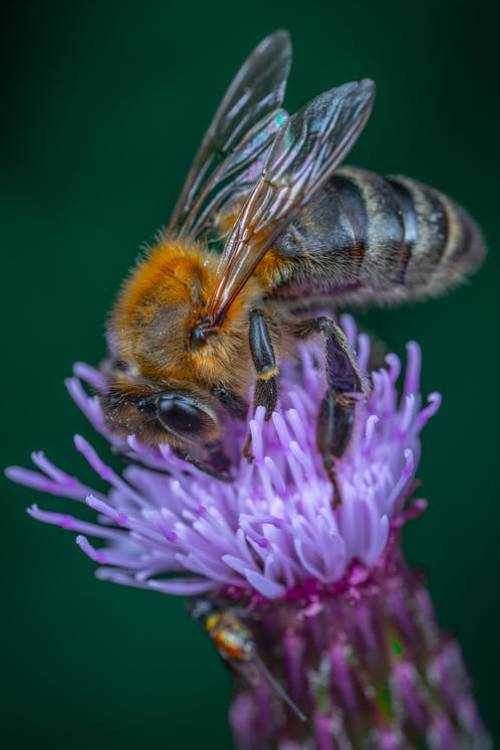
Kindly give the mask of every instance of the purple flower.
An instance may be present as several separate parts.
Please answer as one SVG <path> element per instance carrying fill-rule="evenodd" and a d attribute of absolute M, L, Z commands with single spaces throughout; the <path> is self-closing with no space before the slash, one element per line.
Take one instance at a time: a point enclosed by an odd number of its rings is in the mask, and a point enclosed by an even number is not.
<path fill-rule="evenodd" d="M 192 595 L 212 591 L 236 597 L 252 595 L 270 599 L 299 596 L 354 583 L 383 561 L 391 533 L 404 519 L 404 505 L 414 486 L 413 480 L 420 454 L 419 433 L 440 405 L 440 396 L 432 394 L 423 408 L 419 391 L 420 351 L 416 343 L 410 343 L 402 393 L 398 394 L 400 360 L 393 354 L 386 356 L 386 367 L 371 373 L 372 389 L 369 399 L 357 403 L 354 437 L 338 471 L 343 501 L 339 508 L 332 509 L 332 491 L 315 446 L 315 419 L 325 387 L 322 354 L 318 345 L 301 347 L 299 364 L 283 363 L 280 408 L 266 424 L 259 409 L 246 428 L 240 424 L 228 425 L 225 448 L 233 456 L 234 482 L 228 483 L 210 477 L 175 457 L 166 445 L 156 449 L 141 445 L 132 435 L 125 444 L 106 430 L 97 395 L 88 395 L 81 382 L 98 391 L 104 387 L 103 375 L 84 364 L 75 366 L 75 377 L 67 382 L 69 392 L 96 430 L 108 439 L 113 449 L 125 454 L 129 463 L 121 476 L 106 464 L 84 437 L 75 436 L 75 445 L 99 477 L 109 485 L 107 493 L 93 489 L 53 465 L 41 452 L 32 454 L 38 472 L 15 467 L 6 470 L 9 478 L 39 490 L 86 504 L 97 513 L 96 523 L 88 523 L 73 515 L 56 513 L 33 506 L 28 511 L 33 518 L 76 532 L 79 548 L 99 565 L 96 575 L 102 580 L 169 593 Z M 358 335 L 352 318 L 344 315 L 343 325 L 352 347 L 357 351 L 360 368 L 367 373 L 371 342 L 365 334 Z M 252 434 L 253 462 L 239 457 L 247 428 Z M 104 545 L 96 546 L 89 538 L 102 540 Z"/>
<path fill-rule="evenodd" d="M 420 349 L 410 342 L 402 388 L 398 390 L 400 360 L 388 354 L 383 368 L 369 372 L 370 342 L 365 334 L 358 335 L 352 318 L 341 320 L 362 371 L 372 379 L 370 396 L 357 402 L 354 432 L 349 449 L 337 468 L 343 503 L 333 508 L 331 486 L 316 448 L 315 421 L 325 387 L 322 350 L 317 345 L 302 346 L 296 363 L 281 363 L 281 406 L 267 424 L 260 410 L 245 423 L 228 424 L 224 448 L 232 460 L 233 482 L 217 480 L 174 456 L 169 447 L 147 448 L 131 436 L 124 442 L 106 430 L 98 395 L 89 395 L 85 386 L 98 393 L 106 386 L 102 373 L 79 363 L 67 385 L 71 396 L 114 452 L 123 454 L 127 463 L 122 475 L 107 465 L 85 439 L 77 435 L 74 444 L 109 490 L 101 492 L 60 470 L 41 453 L 32 454 L 38 472 L 14 467 L 7 471 L 9 478 L 45 492 L 86 504 L 97 513 L 96 523 L 34 507 L 28 511 L 34 518 L 76 532 L 79 548 L 98 564 L 97 577 L 121 584 L 194 597 L 192 613 L 203 624 L 220 654 L 239 677 L 229 715 L 238 750 L 333 750 L 368 747 L 378 750 L 400 750 L 424 746 L 434 750 L 490 750 L 491 745 L 474 702 L 457 643 L 439 631 L 421 575 L 406 568 L 399 546 L 399 530 L 406 519 L 418 514 L 426 504 L 411 499 L 420 453 L 420 431 L 439 407 L 440 397 L 433 393 L 424 407 L 419 392 Z M 242 448 L 250 430 L 253 461 L 242 458 Z"/>

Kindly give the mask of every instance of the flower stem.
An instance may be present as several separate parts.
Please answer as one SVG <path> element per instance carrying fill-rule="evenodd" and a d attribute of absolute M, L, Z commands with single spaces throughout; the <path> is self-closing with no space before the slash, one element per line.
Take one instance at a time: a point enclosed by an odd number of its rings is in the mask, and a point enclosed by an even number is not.
<path fill-rule="evenodd" d="M 355 750 L 359 749 L 402 750 L 485 750 L 490 744 L 473 700 L 458 645 L 453 639 L 439 631 L 430 599 L 420 575 L 408 569 L 399 556 L 393 558 L 362 584 L 306 602 L 302 600 L 260 604 L 246 615 L 246 623 L 252 630 L 260 657 L 270 672 L 306 716 L 305 722 L 282 701 L 261 669 L 258 679 L 248 680 L 243 672 L 236 677 L 236 694 L 229 714 L 236 745 L 241 750 Z"/>

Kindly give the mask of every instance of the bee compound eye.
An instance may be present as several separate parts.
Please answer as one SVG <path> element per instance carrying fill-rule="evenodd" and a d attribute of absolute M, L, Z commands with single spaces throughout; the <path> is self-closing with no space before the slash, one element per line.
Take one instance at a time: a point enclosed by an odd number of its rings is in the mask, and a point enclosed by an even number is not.
<path fill-rule="evenodd" d="M 158 420 L 167 428 L 181 434 L 195 434 L 201 432 L 204 426 L 203 414 L 201 410 L 194 405 L 191 401 L 182 396 L 176 395 L 167 395 L 161 397 L 158 402 L 157 406 Z"/>

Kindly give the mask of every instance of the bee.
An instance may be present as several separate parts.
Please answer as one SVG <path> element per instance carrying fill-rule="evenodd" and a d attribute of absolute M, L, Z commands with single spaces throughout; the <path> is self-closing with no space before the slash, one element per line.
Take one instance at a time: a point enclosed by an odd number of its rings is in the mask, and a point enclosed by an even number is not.
<path fill-rule="evenodd" d="M 349 446 L 357 401 L 369 390 L 334 313 L 340 306 L 395 303 L 439 295 L 478 267 L 485 253 L 482 236 L 469 214 L 443 194 L 405 176 L 385 177 L 360 169 L 340 166 L 369 119 L 376 89 L 371 79 L 348 83 L 321 94 L 291 116 L 281 107 L 291 61 L 291 47 L 288 33 L 279 30 L 262 41 L 250 55 L 230 85 L 199 148 L 166 230 L 125 282 L 109 318 L 108 388 L 101 401 L 110 430 L 124 436 L 132 434 L 149 445 L 168 443 L 175 452 L 204 470 L 227 479 L 228 461 L 221 443 L 227 417 L 244 418 L 248 412 L 248 395 L 254 386 L 253 408 L 263 407 L 268 420 L 277 405 L 280 361 L 296 348 L 297 341 L 317 334 L 324 341 L 326 388 L 317 419 L 317 444 L 333 486 L 334 504 L 340 500 L 336 476 L 337 465 Z"/>
<path fill-rule="evenodd" d="M 271 673 L 260 657 L 251 631 L 241 618 L 231 609 L 223 609 L 206 599 L 195 599 L 190 606 L 192 616 L 202 624 L 210 637 L 223 661 L 251 685 L 255 685 L 263 678 L 279 698 L 286 703 L 300 721 L 306 721 L 306 716 L 289 696 L 283 687 Z"/>

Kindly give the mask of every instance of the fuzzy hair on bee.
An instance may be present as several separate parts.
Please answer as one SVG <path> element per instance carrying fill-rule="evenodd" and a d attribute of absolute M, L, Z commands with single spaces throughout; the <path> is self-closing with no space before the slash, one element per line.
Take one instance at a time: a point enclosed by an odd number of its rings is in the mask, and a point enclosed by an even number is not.
<path fill-rule="evenodd" d="M 459 283 L 479 266 L 485 253 L 481 233 L 467 212 L 438 191 L 406 177 L 384 177 L 342 164 L 368 121 L 376 92 L 372 80 L 347 83 L 317 96 L 291 116 L 282 107 L 292 54 L 288 32 L 278 31 L 263 40 L 244 62 L 224 97 L 194 159 L 166 231 L 124 282 L 108 321 L 110 352 L 106 366 L 108 389 L 101 401 L 110 430 L 125 436 L 132 434 L 147 444 L 169 444 L 175 452 L 208 472 L 228 479 L 229 464 L 222 447 L 225 419 L 246 417 L 253 390 L 253 408 L 264 407 L 266 420 L 270 418 L 279 398 L 279 372 L 282 359 L 293 355 L 298 340 L 318 335 L 324 342 L 326 389 L 317 420 L 317 444 L 332 485 L 332 504 L 342 502 L 336 468 L 349 446 L 357 402 L 367 395 L 369 386 L 359 371 L 356 358 L 334 316 L 323 314 L 345 305 L 391 304 L 434 296 Z M 251 448 L 247 440 L 246 455 L 251 459 Z"/>
<path fill-rule="evenodd" d="M 248 318 L 253 300 L 263 294 L 263 287 L 257 276 L 250 280 L 228 312 L 217 336 L 211 336 L 201 346 L 193 339 L 192 332 L 203 313 L 216 281 L 217 258 L 197 244 L 164 237 L 134 270 L 122 289 L 109 320 L 109 335 L 114 355 L 109 374 L 109 398 L 105 400 L 107 420 L 113 430 L 124 435 L 133 434 L 148 443 L 155 444 L 165 441 L 165 428 L 155 417 L 157 395 L 169 391 L 183 393 L 187 398 L 186 383 L 196 404 L 199 429 L 207 443 L 219 438 L 224 410 L 241 417 L 247 414 L 247 398 L 252 382 L 252 372 L 248 365 Z M 174 447 L 182 448 L 187 441 L 184 425 L 180 425 L 180 435 L 170 423 L 169 440 Z M 271 325 L 271 340 L 277 348 L 283 337 L 278 335 L 278 326 Z"/>

